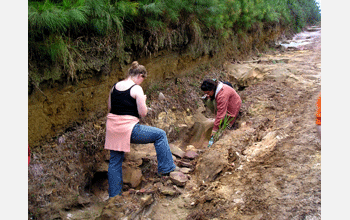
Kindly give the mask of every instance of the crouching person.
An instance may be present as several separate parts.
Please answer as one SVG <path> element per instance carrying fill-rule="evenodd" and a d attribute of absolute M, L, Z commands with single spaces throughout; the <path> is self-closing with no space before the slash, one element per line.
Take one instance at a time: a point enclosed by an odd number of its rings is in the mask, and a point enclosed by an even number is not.
<path fill-rule="evenodd" d="M 206 97 L 213 101 L 216 100 L 216 115 L 212 132 L 211 136 L 215 135 L 219 128 L 220 121 L 224 119 L 227 114 L 232 119 L 229 126 L 232 127 L 239 113 L 241 106 L 242 101 L 240 97 L 235 90 L 231 86 L 226 84 L 222 82 L 214 81 L 210 79 L 205 79 L 201 86 L 201 90 L 205 93 Z"/>

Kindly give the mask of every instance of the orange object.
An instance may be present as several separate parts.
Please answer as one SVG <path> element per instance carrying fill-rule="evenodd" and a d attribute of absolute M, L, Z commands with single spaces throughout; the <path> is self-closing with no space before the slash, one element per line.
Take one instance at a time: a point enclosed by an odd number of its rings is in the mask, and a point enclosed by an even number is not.
<path fill-rule="evenodd" d="M 317 101 L 316 106 L 316 123 L 317 125 L 321 125 L 321 92 L 320 94 Z"/>

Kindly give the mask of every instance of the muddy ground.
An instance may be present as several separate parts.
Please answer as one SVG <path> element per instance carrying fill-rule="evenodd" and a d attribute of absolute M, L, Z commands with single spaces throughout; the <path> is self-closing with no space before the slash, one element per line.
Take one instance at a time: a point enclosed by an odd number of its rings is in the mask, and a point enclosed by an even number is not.
<path fill-rule="evenodd" d="M 159 118 L 160 112 L 177 112 L 175 118 L 192 117 L 198 113 L 210 118 L 214 115 L 203 108 L 199 97 L 203 95 L 198 88 L 203 77 L 212 77 L 233 82 L 243 101 L 240 116 L 237 120 L 235 130 L 225 130 L 220 139 L 212 147 L 207 148 L 205 143 L 196 143 L 193 149 L 200 155 L 192 160 L 176 157 L 175 161 L 178 166 L 184 166 L 184 161 L 191 170 L 185 186 L 178 186 L 166 177 L 157 177 L 156 172 L 156 162 L 152 146 L 133 146 L 134 151 L 143 154 L 142 160 L 135 165 L 141 169 L 143 175 L 141 184 L 136 187 L 125 184 L 122 195 L 109 200 L 107 195 L 108 183 L 106 173 L 106 162 L 109 155 L 103 150 L 105 116 L 100 114 L 98 120 L 76 125 L 51 141 L 34 150 L 28 172 L 28 219 L 204 219 L 321 219 L 321 145 L 315 129 L 315 104 L 321 88 L 321 45 L 320 30 L 313 29 L 308 32 L 313 34 L 299 37 L 313 42 L 294 48 L 280 46 L 265 54 L 257 54 L 249 59 L 240 61 L 229 61 L 220 69 L 202 69 L 203 75 L 190 74 L 160 87 L 155 87 L 159 90 L 148 95 L 148 104 L 153 109 L 143 123 L 163 127 L 167 131 L 169 140 L 185 151 L 188 147 L 189 134 L 193 134 L 194 123 L 184 121 L 185 127 L 161 124 Z M 252 70 L 240 78 L 233 74 L 243 70 Z M 159 101 L 158 92 L 162 92 L 167 99 Z"/>

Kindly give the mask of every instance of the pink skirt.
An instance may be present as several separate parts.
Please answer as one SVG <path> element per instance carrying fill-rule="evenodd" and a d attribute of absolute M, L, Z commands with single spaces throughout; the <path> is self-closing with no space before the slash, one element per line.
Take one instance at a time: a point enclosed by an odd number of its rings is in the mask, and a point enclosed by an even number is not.
<path fill-rule="evenodd" d="M 106 127 L 106 133 L 105 144 L 104 148 L 108 150 L 121 151 L 126 152 L 130 152 L 130 140 L 132 131 L 134 127 L 139 121 L 140 120 L 136 117 L 128 115 L 117 115 L 110 113 L 109 112 L 107 116 Z"/>

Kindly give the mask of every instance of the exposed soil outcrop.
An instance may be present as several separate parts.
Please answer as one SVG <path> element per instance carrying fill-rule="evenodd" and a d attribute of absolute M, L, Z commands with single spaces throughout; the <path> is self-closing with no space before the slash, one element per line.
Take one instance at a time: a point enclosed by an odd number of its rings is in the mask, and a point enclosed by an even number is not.
<path fill-rule="evenodd" d="M 30 146 L 35 147 L 48 140 L 88 120 L 96 120 L 106 114 L 107 110 L 106 104 L 109 92 L 114 83 L 119 80 L 124 79 L 130 64 L 133 60 L 129 60 L 128 65 L 115 59 L 109 58 L 110 62 L 105 61 L 101 56 L 105 52 L 98 52 L 99 55 L 93 53 L 86 59 L 89 64 L 88 67 L 77 71 L 75 79 L 73 81 L 65 79 L 51 80 L 41 82 L 40 86 L 35 86 L 31 89 L 28 99 L 28 134 Z M 201 76 L 210 69 L 220 67 L 223 61 L 230 57 L 230 59 L 241 59 L 251 53 L 268 47 L 270 43 L 276 41 L 286 31 L 281 27 L 275 27 L 267 32 L 251 33 L 237 38 L 237 43 L 222 47 L 219 52 L 195 55 L 180 48 L 172 48 L 172 50 L 160 51 L 149 56 L 145 56 L 141 54 L 134 54 L 139 63 L 145 66 L 148 72 L 148 76 L 143 84 L 144 89 L 149 98 L 155 93 L 166 88 L 170 88 L 174 89 L 173 94 L 177 94 L 177 97 L 171 96 L 172 100 L 166 100 L 177 106 L 180 100 L 185 107 L 183 96 L 189 90 L 183 87 L 185 84 L 179 80 L 185 76 Z M 196 96 L 196 94 L 189 93 L 186 95 Z M 104 48 L 108 51 L 112 50 L 109 48 Z M 259 42 L 259 44 L 253 44 L 253 42 Z M 53 66 L 51 71 L 55 71 Z M 39 71 L 35 69 L 30 71 Z"/>

